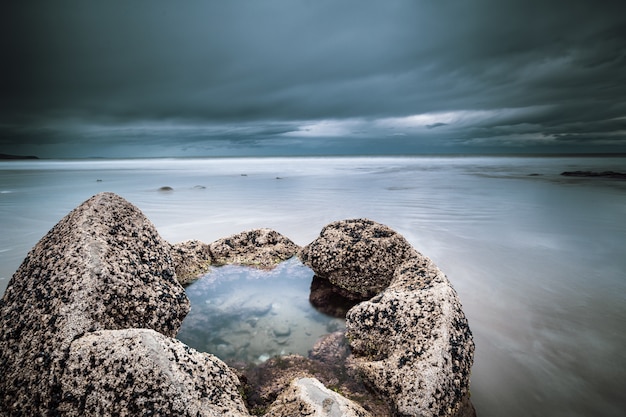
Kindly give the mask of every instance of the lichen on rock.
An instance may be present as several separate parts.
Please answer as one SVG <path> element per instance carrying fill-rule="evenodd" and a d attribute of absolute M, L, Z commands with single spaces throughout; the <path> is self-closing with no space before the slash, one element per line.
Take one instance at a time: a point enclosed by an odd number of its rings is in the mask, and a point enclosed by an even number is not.
<path fill-rule="evenodd" d="M 249 415 L 239 391 L 240 383 L 237 377 L 221 360 L 210 354 L 197 352 L 177 340 L 148 329 L 102 330 L 87 334 L 72 342 L 61 380 L 63 395 L 59 410 L 65 416 L 165 415 L 218 417 L 222 416 L 241 417 Z"/>
<path fill-rule="evenodd" d="M 242 232 L 228 237 L 217 240 L 209 245 L 213 263 L 218 265 L 223 264 L 236 264 L 266 268 L 270 268 L 281 262 L 294 256 L 299 251 L 300 247 L 286 237 L 275 231 L 267 228 L 262 228 Z"/>
<path fill-rule="evenodd" d="M 211 266 L 218 266 L 228 264 L 236 264 L 267 269 L 271 269 L 281 262 L 293 257 L 299 250 L 299 246 L 286 237 L 271 229 L 264 228 L 245 231 L 207 244 L 197 240 L 189 240 L 172 245 L 172 254 L 178 279 L 181 284 L 186 286 L 208 272 Z"/>
<path fill-rule="evenodd" d="M 189 302 L 182 287 L 176 280 L 168 244 L 161 238 L 152 224 L 137 208 L 113 193 L 101 193 L 87 200 L 61 220 L 36 244 L 11 279 L 0 305 L 0 409 L 12 413 L 35 415 L 53 414 L 62 398 L 61 375 L 69 346 L 73 340 L 85 333 L 103 329 L 150 328 L 168 336 L 174 336 L 189 309 Z"/>
<path fill-rule="evenodd" d="M 171 248 L 172 258 L 175 266 L 176 274 L 178 281 L 184 286 L 189 284 L 204 274 L 208 272 L 213 261 L 209 245 L 198 240 L 187 240 L 187 241 L 176 243 Z"/>
<path fill-rule="evenodd" d="M 318 277 L 325 279 L 335 286 L 337 292 L 345 297 L 358 300 L 365 300 L 377 294 L 389 285 L 396 267 L 404 260 L 416 254 L 415 250 L 406 240 L 403 236 L 386 226 L 368 219 L 350 219 L 331 223 L 323 228 L 318 238 L 303 248 L 299 255 L 303 263 L 310 267 Z"/>
<path fill-rule="evenodd" d="M 396 271 L 390 286 L 378 295 L 352 308 L 347 315 L 347 334 L 353 353 L 353 363 L 367 383 L 382 397 L 388 399 L 396 413 L 403 416 L 468 416 L 475 415 L 469 399 L 469 381 L 474 349 L 473 339 L 456 293 L 443 273 L 426 257 L 416 256 L 402 264 Z"/>

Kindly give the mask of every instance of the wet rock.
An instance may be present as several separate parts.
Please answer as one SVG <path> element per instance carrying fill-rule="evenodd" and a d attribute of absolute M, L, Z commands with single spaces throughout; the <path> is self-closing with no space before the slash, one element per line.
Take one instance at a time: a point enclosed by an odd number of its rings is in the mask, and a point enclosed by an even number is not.
<path fill-rule="evenodd" d="M 168 186 L 163 186 L 159 188 L 158 191 L 163 192 L 171 192 L 175 190 L 172 187 Z"/>
<path fill-rule="evenodd" d="M 249 416 L 238 390 L 240 383 L 235 374 L 221 361 L 214 356 L 193 350 L 177 340 L 147 329 L 125 329 L 100 331 L 88 334 L 72 342 L 61 381 L 63 395 L 59 410 L 63 415 L 70 416 L 96 415 L 100 416 L 137 415 L 238 416 Z"/>
<path fill-rule="evenodd" d="M 268 361 L 242 373 L 244 387 L 230 369 L 213 355 L 199 353 L 173 338 L 190 306 L 174 270 L 192 278 L 210 264 L 236 263 L 268 268 L 292 256 L 300 249 L 292 241 L 269 229 L 251 230 L 207 245 L 195 240 L 171 246 L 162 240 L 154 228 L 137 208 L 110 192 L 92 197 L 61 220 L 32 250 L 12 278 L 0 306 L 0 415 L 106 415 L 133 414 L 233 416 L 249 415 L 239 391 L 245 390 L 247 406 L 255 413 L 267 411 L 267 417 L 282 415 L 437 416 L 469 417 L 475 414 L 469 399 L 469 375 L 473 354 L 473 341 L 457 296 L 444 274 L 432 262 L 413 249 L 401 235 L 367 218 L 330 223 L 315 241 L 301 251 L 300 256 L 331 291 L 319 299 L 338 294 L 355 302 L 372 297 L 347 311 L 347 339 L 341 331 L 319 340 L 307 358 L 296 355 L 268 358 L 276 352 L 266 349 Z M 235 298 L 210 304 L 208 312 L 237 307 L 238 332 L 231 332 L 236 341 L 218 333 L 213 342 L 217 350 L 249 349 L 239 339 L 255 344 L 258 332 L 275 337 L 277 343 L 298 337 L 299 326 L 263 326 L 259 321 L 271 318 L 280 305 Z"/>
<path fill-rule="evenodd" d="M 274 230 L 264 228 L 245 231 L 240 233 L 226 238 L 220 239 L 210 244 L 210 250 L 212 254 L 212 259 L 215 264 L 236 264 L 261 267 L 262 268 L 272 268 L 282 261 L 286 260 L 294 256 L 300 248 L 289 239 Z"/>
<path fill-rule="evenodd" d="M 389 285 L 395 270 L 402 262 L 417 253 L 402 236 L 388 227 L 367 219 L 354 219 L 335 222 L 324 227 L 317 239 L 302 249 L 299 255 L 303 263 L 310 267 L 318 277 L 328 280 L 342 296 L 357 300 L 362 300 L 372 297 Z"/>
<path fill-rule="evenodd" d="M 273 332 L 274 336 L 278 337 L 278 338 L 282 337 L 286 337 L 290 335 L 291 333 L 291 329 L 288 324 L 289 323 L 277 323 L 274 325 Z"/>
<path fill-rule="evenodd" d="M 347 314 L 347 336 L 353 352 L 352 363 L 366 382 L 383 398 L 388 399 L 396 414 L 406 416 L 464 416 L 474 414 L 469 398 L 469 379 L 474 349 L 473 339 L 456 293 L 445 276 L 428 258 L 418 255 L 406 261 L 396 270 L 391 285 L 377 296 L 354 307 Z"/>
<path fill-rule="evenodd" d="M 187 285 L 199 278 L 208 271 L 212 262 L 211 252 L 209 245 L 197 240 L 189 240 L 172 245 L 171 251 L 172 257 L 175 267 L 177 279 L 183 285 Z"/>
<path fill-rule="evenodd" d="M 0 306 L 0 408 L 10 414 L 39 415 L 55 414 L 62 397 L 62 375 L 68 349 L 73 340 L 85 333 L 104 329 L 149 328 L 168 336 L 174 336 L 189 308 L 189 302 L 182 288 L 176 279 L 168 245 L 158 234 L 151 222 L 135 207 L 117 195 L 103 192 L 91 198 L 72 211 L 48 232 L 29 253 L 10 281 Z"/>
<path fill-rule="evenodd" d="M 343 332 L 336 332 L 319 339 L 311 351 L 308 358 L 298 355 L 278 356 L 269 358 L 260 365 L 243 369 L 241 378 L 245 382 L 244 386 L 248 407 L 253 414 L 263 414 L 281 393 L 288 389 L 293 380 L 308 377 L 315 378 L 330 389 L 359 404 L 373 415 L 379 417 L 388 417 L 392 415 L 386 403 L 375 397 L 366 387 L 355 369 L 348 367 L 349 347 Z"/>
<path fill-rule="evenodd" d="M 359 302 L 358 300 L 354 300 L 343 296 L 340 289 L 332 284 L 327 280 L 314 275 L 311 284 L 309 298 L 310 303 L 319 311 L 330 316 L 338 318 L 345 318 L 347 311 Z"/>
<path fill-rule="evenodd" d="M 299 378 L 292 381 L 288 389 L 283 392 L 271 406 L 265 416 L 266 417 L 301 416 L 334 417 L 368 417 L 371 415 L 357 404 L 347 399 L 336 392 L 330 390 L 324 386 L 321 382 L 314 378 Z"/>

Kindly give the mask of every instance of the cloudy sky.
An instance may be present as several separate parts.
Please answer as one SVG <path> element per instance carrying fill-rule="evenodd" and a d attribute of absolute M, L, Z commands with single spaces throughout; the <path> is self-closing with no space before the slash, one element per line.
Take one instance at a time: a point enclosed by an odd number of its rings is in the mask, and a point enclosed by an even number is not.
<path fill-rule="evenodd" d="M 35 154 L 44 157 L 191 156 L 214 155 L 487 153 L 553 152 L 626 152 L 626 3 L 622 0 L 213 0 L 161 1 L 157 0 L 55 1 L 21 0 L 0 5 L 0 153 Z"/>

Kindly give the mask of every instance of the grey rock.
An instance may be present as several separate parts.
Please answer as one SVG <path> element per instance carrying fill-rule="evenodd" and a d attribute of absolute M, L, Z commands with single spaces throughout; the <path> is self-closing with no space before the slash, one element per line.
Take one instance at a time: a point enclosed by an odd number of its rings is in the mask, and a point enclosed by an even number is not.
<path fill-rule="evenodd" d="M 387 398 L 396 414 L 404 416 L 460 416 L 473 415 L 473 408 L 469 400 L 469 379 L 474 349 L 473 339 L 456 293 L 447 278 L 430 259 L 418 254 L 398 267 L 390 286 L 377 296 L 354 307 L 347 314 L 347 336 L 353 352 L 352 362 L 363 378 L 383 398 Z"/>
<path fill-rule="evenodd" d="M 12 278 L 0 306 L 0 415 L 100 415 L 159 414 L 247 416 L 238 379 L 223 362 L 211 355 L 200 353 L 173 339 L 189 309 L 189 303 L 174 271 L 191 280 L 210 264 L 236 263 L 268 268 L 296 254 L 300 247 L 271 229 L 256 229 L 221 239 L 209 245 L 195 240 L 172 245 L 162 240 L 149 220 L 134 206 L 110 192 L 92 197 L 61 220 L 31 251 Z M 476 414 L 469 400 L 469 377 L 474 347 L 471 334 L 456 294 L 446 277 L 431 261 L 414 250 L 402 236 L 387 227 L 365 218 L 332 223 L 323 229 L 319 237 L 298 254 L 337 293 L 355 300 L 369 299 L 347 311 L 346 339 L 339 332 L 315 346 L 309 359 L 295 355 L 270 359 L 255 373 L 246 374 L 249 381 L 248 402 L 256 412 L 271 404 L 266 417 L 293 415 L 366 416 L 368 411 L 322 385 L 320 380 L 360 402 L 375 415 L 468 417 Z M 248 307 L 257 315 L 268 314 L 267 305 Z M 364 392 L 363 381 L 389 405 Z M 274 328 L 276 335 L 287 338 L 291 329 Z M 243 318 L 242 323 L 250 330 L 255 328 Z M 226 339 L 220 346 L 233 348 Z"/>
<path fill-rule="evenodd" d="M 320 381 L 315 378 L 297 378 L 292 381 L 290 385 L 277 399 L 270 407 L 265 417 L 305 416 L 322 417 L 368 417 L 371 415 L 360 406 L 344 397 L 338 393 L 330 390 L 323 385 Z"/>
<path fill-rule="evenodd" d="M 273 332 L 274 336 L 279 337 L 286 337 L 290 335 L 291 333 L 291 329 L 288 323 L 284 323 L 280 322 L 282 323 L 276 323 L 273 328 Z"/>
<path fill-rule="evenodd" d="M 65 416 L 169 415 L 192 416 L 249 416 L 239 391 L 240 383 L 236 375 L 221 361 L 213 355 L 198 352 L 179 341 L 147 329 L 128 329 L 124 330 L 107 330 L 90 333 L 72 342 L 66 362 L 62 383 L 63 398 L 58 410 Z"/>
<path fill-rule="evenodd" d="M 48 232 L 29 253 L 10 281 L 0 306 L 0 409 L 12 414 L 37 415 L 55 414 L 62 397 L 61 378 L 64 363 L 71 341 L 85 333 L 104 329 L 149 328 L 168 336 L 174 336 L 189 309 L 189 302 L 182 288 L 176 279 L 168 245 L 158 234 L 151 222 L 134 206 L 114 193 L 102 193 L 91 198 L 72 211 Z"/>
<path fill-rule="evenodd" d="M 218 264 L 237 264 L 261 267 L 262 268 L 272 268 L 279 263 L 292 257 L 300 250 L 300 247 L 284 236 L 274 230 L 263 228 L 246 231 L 215 241 L 209 245 L 212 256 L 213 263 Z"/>
<path fill-rule="evenodd" d="M 208 271 L 212 262 L 211 252 L 209 245 L 197 240 L 189 240 L 172 245 L 171 250 L 172 257 L 175 267 L 177 279 L 183 285 L 187 285 L 199 278 Z"/>
<path fill-rule="evenodd" d="M 303 263 L 310 267 L 318 277 L 329 280 L 341 295 L 353 299 L 363 300 L 373 296 L 388 286 L 398 265 L 417 253 L 403 236 L 386 226 L 368 219 L 353 219 L 334 222 L 324 227 L 317 239 L 302 249 L 299 255 Z"/>

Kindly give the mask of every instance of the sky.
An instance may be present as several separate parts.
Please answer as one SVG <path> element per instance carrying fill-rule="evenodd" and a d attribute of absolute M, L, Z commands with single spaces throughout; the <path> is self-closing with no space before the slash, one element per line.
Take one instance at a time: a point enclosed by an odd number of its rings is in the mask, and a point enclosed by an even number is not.
<path fill-rule="evenodd" d="M 485 153 L 626 153 L 626 3 L 622 0 L 283 0 L 106 0 L 22 0 L 0 4 L 0 153 L 35 155 L 46 158 L 205 156 Z"/>

